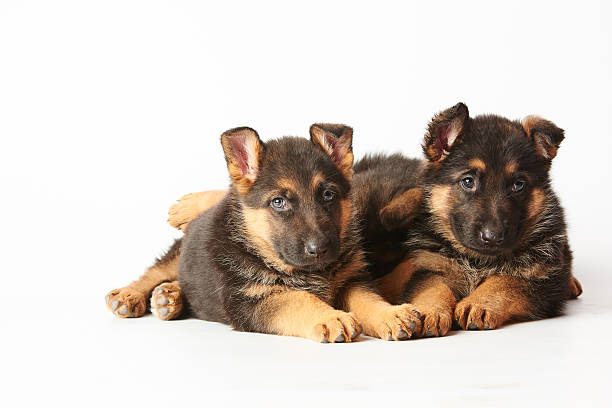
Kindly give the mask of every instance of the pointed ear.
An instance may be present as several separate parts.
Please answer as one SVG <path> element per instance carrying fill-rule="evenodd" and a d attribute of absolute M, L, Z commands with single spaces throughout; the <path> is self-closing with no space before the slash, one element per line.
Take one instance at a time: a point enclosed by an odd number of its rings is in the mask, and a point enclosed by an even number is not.
<path fill-rule="evenodd" d="M 429 161 L 434 162 L 440 162 L 448 156 L 453 145 L 460 141 L 462 135 L 466 128 L 469 118 L 469 112 L 467 106 L 462 103 L 458 104 L 434 116 L 429 124 L 423 145 L 423 150 Z"/>
<path fill-rule="evenodd" d="M 264 146 L 255 130 L 247 127 L 241 127 L 229 130 L 222 134 L 221 139 L 221 143 L 224 151 L 229 173 L 233 184 L 241 195 L 246 194 L 258 176 Z"/>
<path fill-rule="evenodd" d="M 318 123 L 312 125 L 310 128 L 311 141 L 316 145 L 322 148 L 325 153 L 329 155 L 332 160 L 346 177 L 350 179 L 353 173 L 352 169 L 354 158 L 352 151 L 352 142 L 353 128 L 340 124 L 328 124 Z"/>
<path fill-rule="evenodd" d="M 552 122 L 536 116 L 529 116 L 524 118 L 521 123 L 528 137 L 535 147 L 537 152 L 543 157 L 549 161 L 553 159 L 556 155 L 559 147 L 564 138 L 564 130 L 558 127 Z"/>

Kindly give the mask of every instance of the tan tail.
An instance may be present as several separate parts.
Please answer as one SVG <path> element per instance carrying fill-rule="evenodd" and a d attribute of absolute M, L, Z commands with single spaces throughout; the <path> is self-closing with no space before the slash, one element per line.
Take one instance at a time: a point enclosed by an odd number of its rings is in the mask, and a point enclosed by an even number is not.
<path fill-rule="evenodd" d="M 176 204 L 171 206 L 168 213 L 169 214 L 168 223 L 173 227 L 185 231 L 188 224 L 191 221 L 207 210 L 219 203 L 227 194 L 227 190 L 209 190 L 211 191 L 206 191 L 188 194 L 181 197 Z"/>
<path fill-rule="evenodd" d="M 581 295 L 583 291 L 581 283 L 578 281 L 576 277 L 572 275 L 571 278 L 569 288 L 569 299 L 575 299 L 577 298 Z"/>

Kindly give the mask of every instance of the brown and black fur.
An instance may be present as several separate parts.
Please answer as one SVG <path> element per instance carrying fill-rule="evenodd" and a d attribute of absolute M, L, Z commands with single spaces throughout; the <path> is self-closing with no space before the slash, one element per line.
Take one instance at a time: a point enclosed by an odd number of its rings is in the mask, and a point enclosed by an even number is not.
<path fill-rule="evenodd" d="M 162 263 L 168 264 L 168 258 L 178 254 L 180 248 L 178 282 L 173 282 L 171 287 L 145 288 L 153 291 L 152 311 L 164 320 L 171 314 L 168 308 L 183 297 L 190 311 L 198 318 L 226 323 L 239 330 L 297 336 L 325 342 L 350 341 L 359 335 L 362 327 L 366 334 L 392 340 L 403 340 L 420 332 L 420 320 L 417 312 L 408 304 L 394 306 L 383 300 L 372 287 L 360 245 L 361 236 L 351 201 L 352 156 L 352 129 L 341 125 L 312 125 L 310 141 L 299 138 L 287 137 L 263 143 L 251 128 L 239 128 L 226 132 L 221 139 L 232 183 L 229 193 L 216 205 L 188 224 L 185 237 L 176 243 L 172 251 L 145 274 L 141 280 Z M 122 308 L 128 309 L 123 318 L 141 314 L 123 306 L 120 291 L 107 297 L 107 302 L 117 315 Z M 172 295 L 172 302 L 165 296 L 166 292 Z M 167 280 L 175 280 L 169 271 Z M 173 318 L 178 314 L 172 309 Z M 282 208 L 276 206 L 282 200 Z"/>
<path fill-rule="evenodd" d="M 373 279 L 387 300 L 392 302 L 409 301 L 422 313 L 423 334 L 430 336 L 445 335 L 451 327 L 457 300 L 464 299 L 457 309 L 456 321 L 462 328 L 494 328 L 509 320 L 533 319 L 559 314 L 566 298 L 576 298 L 582 291 L 580 283 L 570 275 L 571 255 L 567 242 L 563 212 L 549 185 L 548 171 L 564 132 L 550 122 L 534 117 L 518 122 L 495 116 L 483 116 L 471 119 L 464 104 L 460 104 L 434 117 L 423 145 L 427 160 L 408 159 L 399 154 L 367 156 L 355 164 L 353 182 L 353 205 L 362 220 L 363 246 Z M 187 196 L 171 209 L 169 222 L 180 229 L 202 205 L 214 198 L 217 193 L 202 192 Z M 493 247 L 471 242 L 479 239 L 477 227 L 491 221 L 504 223 L 506 236 L 503 245 Z M 457 177 L 471 172 L 483 178 L 482 190 L 467 198 L 457 187 Z M 507 183 L 519 176 L 528 179 L 527 194 L 507 194 Z M 471 326 L 468 317 L 474 317 Z"/>
<path fill-rule="evenodd" d="M 400 154 L 384 155 L 385 154 L 368 155 L 355 163 L 353 182 L 353 204 L 363 222 L 363 246 L 373 279 L 379 278 L 390 271 L 404 258 L 406 251 L 403 244 L 406 232 L 410 227 L 413 218 L 421 204 L 421 189 L 414 189 L 418 184 L 418 178 L 422 165 L 421 160 L 415 159 L 409 159 Z"/>
<path fill-rule="evenodd" d="M 423 204 L 418 214 L 411 214 L 412 221 L 403 240 L 406 252 L 404 260 L 378 283 L 388 299 L 409 301 L 422 312 L 425 336 L 445 335 L 451 326 L 451 316 L 462 329 L 493 329 L 508 321 L 544 318 L 561 314 L 566 299 L 580 295 L 581 287 L 571 274 L 572 255 L 569 247 L 563 210 L 550 186 L 549 171 L 551 163 L 564 136 L 563 131 L 550 122 L 534 116 L 519 122 L 492 115 L 470 118 L 466 105 L 459 104 L 433 117 L 423 144 L 426 159 L 416 186 L 422 188 Z M 406 161 L 415 171 L 421 165 Z M 415 194 L 415 190 L 408 189 L 404 194 Z"/>

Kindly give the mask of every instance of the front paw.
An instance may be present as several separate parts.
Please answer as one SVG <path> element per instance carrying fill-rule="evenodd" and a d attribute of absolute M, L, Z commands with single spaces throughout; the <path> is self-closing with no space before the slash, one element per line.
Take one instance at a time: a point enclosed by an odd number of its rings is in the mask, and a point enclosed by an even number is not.
<path fill-rule="evenodd" d="M 147 308 L 145 297 L 142 293 L 128 287 L 123 287 L 125 288 L 113 290 L 106 295 L 105 300 L 107 306 L 116 316 L 121 318 L 140 317 L 144 314 Z"/>
<path fill-rule="evenodd" d="M 464 330 L 483 330 L 495 329 L 503 324 L 502 312 L 488 305 L 471 301 L 468 299 L 464 299 L 456 305 L 454 317 L 457 324 Z"/>
<path fill-rule="evenodd" d="M 320 320 L 313 328 L 309 337 L 314 340 L 323 343 L 337 343 L 350 342 L 357 338 L 361 332 L 360 325 L 352 314 L 337 310 L 332 310 L 324 314 Z"/>
<path fill-rule="evenodd" d="M 421 330 L 421 317 L 419 312 L 415 307 L 410 304 L 403 304 L 399 305 L 390 305 L 368 317 L 368 324 L 364 324 L 364 333 L 368 335 L 390 341 L 395 340 L 405 340 L 417 336 Z"/>
<path fill-rule="evenodd" d="M 452 308 L 446 308 L 435 306 L 428 307 L 419 305 L 419 310 L 422 316 L 422 337 L 441 337 L 446 335 L 452 326 L 453 319 L 452 312 L 453 312 Z"/>

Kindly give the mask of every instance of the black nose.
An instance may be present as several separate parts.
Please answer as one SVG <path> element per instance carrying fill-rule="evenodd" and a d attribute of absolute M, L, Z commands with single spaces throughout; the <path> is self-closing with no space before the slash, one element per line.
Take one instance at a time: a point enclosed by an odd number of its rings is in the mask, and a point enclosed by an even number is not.
<path fill-rule="evenodd" d="M 499 245 L 503 243 L 504 239 L 504 233 L 503 229 L 499 228 L 494 228 L 486 226 L 480 231 L 480 237 L 482 241 L 485 245 Z"/>
<path fill-rule="evenodd" d="M 310 239 L 306 241 L 305 246 L 305 251 L 307 255 L 315 257 L 323 255 L 327 252 L 329 244 L 329 240 L 326 238 L 321 238 L 317 239 Z"/>

